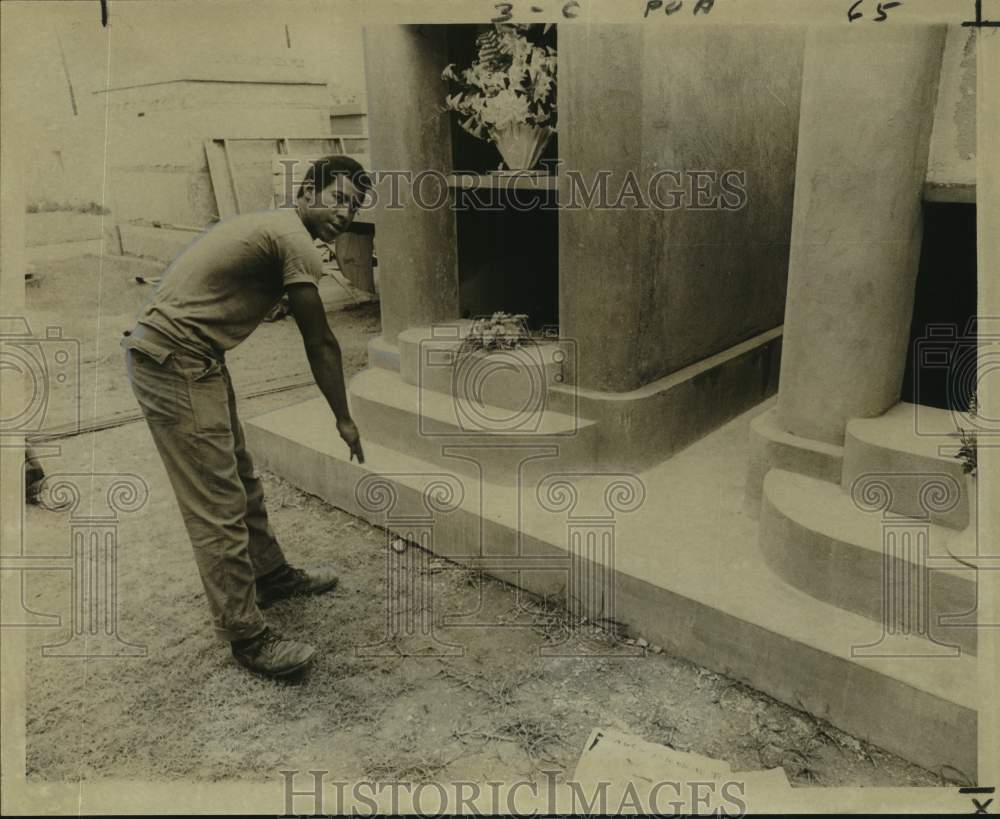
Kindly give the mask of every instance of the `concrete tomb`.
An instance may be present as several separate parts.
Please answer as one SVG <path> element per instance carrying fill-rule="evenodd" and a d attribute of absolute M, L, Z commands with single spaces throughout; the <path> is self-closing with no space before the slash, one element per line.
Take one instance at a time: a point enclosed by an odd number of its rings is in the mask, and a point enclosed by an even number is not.
<path fill-rule="evenodd" d="M 957 420 L 968 406 L 930 406 L 919 390 L 903 391 L 907 361 L 922 341 L 914 336 L 932 125 L 951 116 L 943 83 L 959 83 L 969 32 L 928 26 L 834 33 L 793 28 L 603 26 L 559 27 L 559 192 L 569 168 L 589 179 L 610 170 L 613 191 L 625 176 L 709 168 L 745 172 L 746 202 L 739 210 L 565 208 L 552 212 L 466 214 L 412 206 L 378 211 L 383 333 L 370 344 L 370 366 L 349 382 L 352 411 L 365 439 L 366 464 L 350 463 L 322 398 L 263 415 L 246 425 L 257 460 L 309 491 L 433 553 L 540 593 L 562 593 L 571 609 L 592 622 L 614 619 L 651 642 L 770 694 L 925 767 L 976 772 L 976 569 L 976 484 L 955 457 Z M 473 26 L 387 26 L 367 31 L 369 123 L 374 169 L 476 173 L 489 186 L 490 158 L 474 152 L 448 117 L 435 115 L 446 89 L 439 76 Z M 471 318 L 498 310 L 526 313 L 558 330 L 514 349 L 486 352 L 468 349 Z M 423 621 L 424 650 L 451 652 Z"/>

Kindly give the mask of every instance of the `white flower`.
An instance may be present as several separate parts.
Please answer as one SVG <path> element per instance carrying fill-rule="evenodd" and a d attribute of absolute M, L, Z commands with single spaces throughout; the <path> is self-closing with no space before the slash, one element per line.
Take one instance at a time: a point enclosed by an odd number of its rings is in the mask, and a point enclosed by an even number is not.
<path fill-rule="evenodd" d="M 460 84 L 460 92 L 446 96 L 446 108 L 457 112 L 463 117 L 460 122 L 462 128 L 477 137 L 485 139 L 491 131 L 502 130 L 512 125 L 523 124 L 555 126 L 556 51 L 548 46 L 534 46 L 523 34 L 531 27 L 526 24 L 496 26 L 496 36 L 482 40 L 479 54 L 471 66 L 457 74 L 453 63 L 442 70 L 442 78 Z"/>

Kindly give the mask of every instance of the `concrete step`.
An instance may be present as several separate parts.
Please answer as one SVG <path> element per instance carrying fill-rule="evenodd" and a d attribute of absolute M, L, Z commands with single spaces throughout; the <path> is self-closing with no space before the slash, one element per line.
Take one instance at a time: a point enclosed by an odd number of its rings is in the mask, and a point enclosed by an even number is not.
<path fill-rule="evenodd" d="M 393 449 L 466 474 L 483 474 L 489 483 L 507 480 L 521 472 L 525 480 L 536 482 L 545 474 L 554 470 L 591 472 L 596 468 L 598 426 L 592 421 L 553 411 L 521 412 L 487 405 L 471 406 L 449 395 L 405 383 L 398 374 L 381 368 L 370 368 L 354 376 L 349 387 L 353 414 L 365 438 L 377 441 Z"/>
<path fill-rule="evenodd" d="M 760 546 L 771 567 L 790 584 L 827 603 L 885 624 L 891 632 L 913 634 L 976 654 L 976 629 L 972 626 L 977 605 L 977 571 L 956 558 L 975 564 L 975 528 L 960 532 L 922 520 L 907 518 L 861 506 L 837 485 L 808 476 L 773 468 L 765 477 L 760 520 Z"/>
<path fill-rule="evenodd" d="M 745 499 L 747 513 L 756 519 L 759 515 L 764 476 L 774 467 L 807 475 L 836 484 L 841 483 L 843 464 L 843 447 L 794 435 L 784 430 L 778 422 L 776 406 L 772 406 L 753 418 L 750 424 L 750 455 Z"/>
<path fill-rule="evenodd" d="M 371 337 L 367 346 L 369 366 L 387 369 L 398 373 L 400 369 L 400 355 L 398 346 L 388 343 L 382 335 Z"/>
<path fill-rule="evenodd" d="M 849 494 L 858 481 L 874 482 L 886 493 L 889 511 L 912 517 L 928 517 L 935 523 L 961 530 L 975 520 L 975 481 L 963 473 L 961 461 L 954 457 L 960 445 L 958 423 L 950 411 L 904 403 L 899 403 L 879 418 L 849 420 L 846 428 L 842 477 L 842 485 Z"/>
<path fill-rule="evenodd" d="M 600 514 L 613 542 L 613 553 L 594 553 L 584 564 L 613 578 L 613 618 L 651 643 L 830 721 L 841 729 L 932 770 L 946 764 L 967 771 L 975 771 L 978 690 L 975 656 L 854 656 L 850 646 L 878 641 L 882 626 L 868 618 L 823 602 L 784 581 L 768 564 L 757 545 L 757 524 L 740 512 L 743 484 L 734 478 L 732 463 L 746 457 L 749 417 L 743 415 L 640 476 L 645 500 L 607 517 L 609 475 L 596 474 L 573 485 L 581 500 L 575 506 L 542 504 L 544 493 L 513 484 L 484 488 L 479 480 L 388 448 L 370 434 L 365 440 L 366 464 L 350 463 L 325 402 L 317 399 L 263 414 L 246 422 L 248 444 L 258 463 L 344 510 L 415 541 L 418 533 L 436 555 L 476 568 L 538 594 L 556 594 L 565 589 L 581 527 L 593 531 Z M 925 641 L 905 636 L 903 642 L 920 648 Z"/>
<path fill-rule="evenodd" d="M 513 349 L 487 352 L 469 348 L 465 342 L 472 325 L 468 320 L 429 328 L 411 328 L 399 334 L 400 372 L 404 381 L 414 386 L 453 396 L 472 406 L 485 405 L 521 412 L 535 412 L 546 409 L 559 409 L 552 404 L 555 399 L 550 390 L 565 383 L 570 370 L 568 353 L 558 341 L 532 339 Z"/>

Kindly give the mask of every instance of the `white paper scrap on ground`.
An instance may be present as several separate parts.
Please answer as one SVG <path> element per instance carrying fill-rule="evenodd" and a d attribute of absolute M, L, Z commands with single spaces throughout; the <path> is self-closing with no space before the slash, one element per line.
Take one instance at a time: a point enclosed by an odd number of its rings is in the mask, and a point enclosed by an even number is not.
<path fill-rule="evenodd" d="M 735 772 L 732 777 L 741 779 L 746 783 L 748 791 L 775 787 L 790 788 L 791 786 L 783 768 L 779 767 L 765 770 Z"/>
<path fill-rule="evenodd" d="M 592 803 L 592 810 L 606 809 L 612 813 L 652 812 L 657 813 L 700 813 L 721 812 L 729 815 L 744 811 L 747 797 L 760 796 L 775 789 L 788 789 L 790 785 L 782 768 L 745 772 L 733 772 L 729 763 L 691 752 L 682 752 L 617 730 L 600 728 L 594 730 L 588 738 L 575 770 L 573 780 L 582 798 Z"/>

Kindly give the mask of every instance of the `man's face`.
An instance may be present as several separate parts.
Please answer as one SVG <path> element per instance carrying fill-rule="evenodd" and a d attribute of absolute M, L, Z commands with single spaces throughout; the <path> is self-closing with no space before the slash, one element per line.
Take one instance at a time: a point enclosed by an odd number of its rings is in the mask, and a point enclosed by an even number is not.
<path fill-rule="evenodd" d="M 332 243 L 351 223 L 363 199 L 363 195 L 346 175 L 340 174 L 319 195 L 311 185 L 306 186 L 299 201 L 301 218 L 309 233 L 314 237 L 326 243 Z"/>

